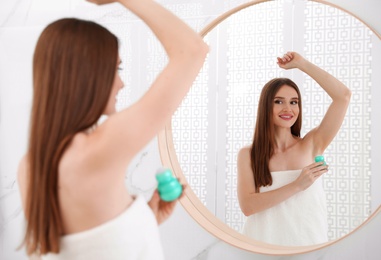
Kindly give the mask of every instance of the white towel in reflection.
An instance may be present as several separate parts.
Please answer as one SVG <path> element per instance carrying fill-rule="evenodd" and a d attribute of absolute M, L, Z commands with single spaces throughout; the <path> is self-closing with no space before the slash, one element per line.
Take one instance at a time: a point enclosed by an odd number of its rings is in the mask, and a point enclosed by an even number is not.
<path fill-rule="evenodd" d="M 115 218 L 97 227 L 78 233 L 63 236 L 60 243 L 61 249 L 59 254 L 49 254 L 42 257 L 42 259 L 56 260 L 60 259 L 80 260 L 78 259 L 89 260 L 111 260 L 140 259 L 138 260 L 164 259 L 159 236 L 158 226 L 152 211 L 147 204 L 143 196 L 138 196 L 132 204 L 127 210 Z"/>
<path fill-rule="evenodd" d="M 327 210 L 325 193 L 322 186 L 322 178 L 318 178 L 309 188 L 296 194 L 285 201 L 273 207 L 258 213 L 252 215 L 247 218 L 243 228 L 242 233 L 254 239 L 273 244 L 287 246 L 302 246 L 323 243 L 328 241 L 328 231 Z M 295 180 L 300 174 L 302 170 L 291 170 L 289 171 L 283 171 L 271 172 L 273 180 L 273 185 L 266 187 L 261 187 L 259 192 L 265 192 L 277 189 Z"/>

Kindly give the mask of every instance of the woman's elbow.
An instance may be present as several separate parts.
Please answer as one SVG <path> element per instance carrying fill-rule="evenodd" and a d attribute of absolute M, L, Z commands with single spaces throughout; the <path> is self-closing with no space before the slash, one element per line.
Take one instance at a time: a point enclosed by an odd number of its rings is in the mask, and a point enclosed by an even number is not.
<path fill-rule="evenodd" d="M 189 40 L 185 46 L 184 45 L 185 50 L 188 50 L 183 54 L 187 54 L 193 57 L 194 58 L 200 57 L 201 58 L 205 58 L 209 51 L 209 47 L 208 45 L 201 36 L 198 35 L 193 38 L 194 39 Z"/>
<path fill-rule="evenodd" d="M 204 61 L 206 57 L 209 52 L 209 46 L 201 39 L 195 43 L 191 52 L 190 51 L 191 56 L 193 59 L 198 58 L 203 61 Z"/>
<path fill-rule="evenodd" d="M 203 54 L 205 57 L 209 52 L 209 45 L 207 43 L 206 44 L 204 40 L 201 40 L 200 47 L 199 47 Z"/>
<path fill-rule="evenodd" d="M 346 90 L 343 96 L 344 100 L 348 103 L 350 102 L 352 94 L 352 91 L 348 88 L 346 88 Z"/>
<path fill-rule="evenodd" d="M 244 214 L 245 217 L 248 217 L 253 214 L 248 210 L 242 209 L 241 209 L 243 214 Z"/>
<path fill-rule="evenodd" d="M 255 213 L 252 208 L 247 205 L 243 204 L 240 204 L 240 207 L 243 214 L 247 217 L 254 214 Z"/>

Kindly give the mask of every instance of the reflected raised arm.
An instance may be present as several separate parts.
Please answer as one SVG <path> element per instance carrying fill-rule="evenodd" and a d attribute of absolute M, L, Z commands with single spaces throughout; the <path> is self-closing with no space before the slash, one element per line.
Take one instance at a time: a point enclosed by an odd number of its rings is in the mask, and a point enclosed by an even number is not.
<path fill-rule="evenodd" d="M 327 72 L 305 59 L 299 54 L 295 52 L 287 52 L 282 58 L 278 57 L 278 64 L 280 68 L 288 69 L 297 68 L 304 72 L 316 81 L 326 92 L 333 100 L 320 124 L 308 133 L 305 138 L 311 138 L 314 146 L 314 154 L 322 154 L 327 147 L 335 137 L 341 126 L 345 116 L 350 100 L 351 92 L 343 83 Z"/>

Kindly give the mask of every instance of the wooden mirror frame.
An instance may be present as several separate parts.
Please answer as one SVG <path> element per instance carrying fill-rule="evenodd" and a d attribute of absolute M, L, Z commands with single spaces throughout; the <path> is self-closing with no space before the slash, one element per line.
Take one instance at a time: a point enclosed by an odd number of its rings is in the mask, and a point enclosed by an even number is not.
<path fill-rule="evenodd" d="M 185 195 L 180 202 L 185 209 L 195 221 L 210 233 L 219 239 L 231 245 L 241 249 L 255 253 L 270 255 L 290 255 L 306 253 L 324 248 L 334 244 L 352 234 L 370 222 L 375 216 L 381 212 L 381 205 L 359 226 L 347 234 L 337 239 L 325 243 L 308 246 L 282 246 L 269 244 L 249 238 L 233 229 L 219 219 L 206 208 L 191 188 L 185 189 Z M 159 132 L 158 139 L 160 156 L 163 166 L 173 169 L 174 175 L 189 186 L 189 185 L 181 169 L 177 155 L 174 147 L 172 131 L 172 121 L 166 124 L 164 131 Z M 224 13 L 215 19 L 204 28 L 199 34 L 203 37 L 218 25 L 232 15 L 246 8 L 257 4 L 272 1 L 270 0 L 254 0 L 236 7 Z M 310 0 L 308 1 L 316 2 L 334 7 L 351 15 L 366 25 L 377 37 L 381 39 L 381 35 L 379 34 L 365 22 L 352 13 L 336 5 L 320 0 Z"/>

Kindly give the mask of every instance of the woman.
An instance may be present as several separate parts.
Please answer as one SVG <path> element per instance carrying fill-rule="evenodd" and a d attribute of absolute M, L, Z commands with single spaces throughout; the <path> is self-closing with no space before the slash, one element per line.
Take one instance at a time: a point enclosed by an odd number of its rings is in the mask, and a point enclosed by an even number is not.
<path fill-rule="evenodd" d="M 322 163 L 314 163 L 314 156 L 322 154 L 334 138 L 341 126 L 350 101 L 351 91 L 338 80 L 328 73 L 305 59 L 296 52 L 289 52 L 281 58 L 277 57 L 279 67 L 285 69 L 298 68 L 314 79 L 331 98 L 332 102 L 319 125 L 307 133 L 304 137 L 299 136 L 302 123 L 302 110 L 300 93 L 296 84 L 291 80 L 284 78 L 276 78 L 267 83 L 262 90 L 259 102 L 256 126 L 252 145 L 241 149 L 238 155 L 238 198 L 242 212 L 248 217 L 244 226 L 243 233 L 248 236 L 268 243 L 289 246 L 298 246 L 327 242 L 327 224 L 325 196 L 322 186 L 321 176 L 328 171 L 328 166 Z"/>
<path fill-rule="evenodd" d="M 185 96 L 202 66 L 208 50 L 201 37 L 175 16 L 152 0 L 95 0 L 90 2 L 100 5 L 117 1 L 142 19 L 151 29 L 162 44 L 168 55 L 168 63 L 144 96 L 132 106 L 117 113 L 115 109 L 116 95 L 123 85 L 118 73 L 120 63 L 117 38 L 103 27 L 92 22 L 75 19 L 63 19 L 52 23 L 41 34 L 34 53 L 33 70 L 34 92 L 28 152 L 20 163 L 18 177 L 22 200 L 27 222 L 25 243 L 28 254 L 42 255 L 48 259 L 162 259 L 163 255 L 159 239 L 157 224 L 162 223 L 172 212 L 176 202 L 166 203 L 160 200 L 156 191 L 148 205 L 142 197 L 132 197 L 125 186 L 125 171 L 130 161 L 164 126 Z M 102 114 L 109 118 L 99 126 L 95 126 Z"/>

